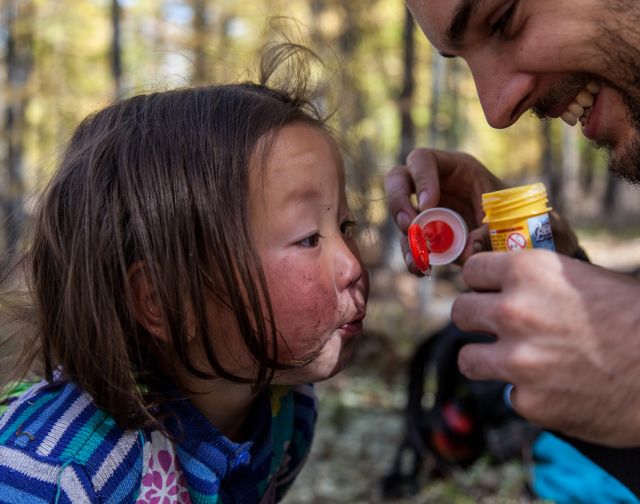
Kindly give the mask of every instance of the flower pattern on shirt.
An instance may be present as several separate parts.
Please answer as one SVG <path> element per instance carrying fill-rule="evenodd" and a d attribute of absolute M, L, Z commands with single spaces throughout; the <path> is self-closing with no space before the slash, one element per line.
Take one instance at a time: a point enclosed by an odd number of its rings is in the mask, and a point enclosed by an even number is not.
<path fill-rule="evenodd" d="M 145 445 L 145 453 L 148 449 L 147 466 L 143 476 L 138 499 L 135 504 L 191 504 L 186 479 L 181 469 L 179 461 L 174 452 L 171 445 L 165 437 L 154 432 L 150 435 L 152 440 Z"/>

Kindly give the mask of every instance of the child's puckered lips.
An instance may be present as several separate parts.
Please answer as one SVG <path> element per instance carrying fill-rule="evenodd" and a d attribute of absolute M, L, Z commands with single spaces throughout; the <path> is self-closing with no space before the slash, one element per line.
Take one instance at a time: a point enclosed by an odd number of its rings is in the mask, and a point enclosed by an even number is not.
<path fill-rule="evenodd" d="M 366 312 L 363 308 L 362 310 L 358 310 L 357 314 L 353 318 L 347 322 L 338 327 L 339 329 L 349 334 L 356 334 L 361 332 L 363 327 L 363 321 L 366 315 Z"/>

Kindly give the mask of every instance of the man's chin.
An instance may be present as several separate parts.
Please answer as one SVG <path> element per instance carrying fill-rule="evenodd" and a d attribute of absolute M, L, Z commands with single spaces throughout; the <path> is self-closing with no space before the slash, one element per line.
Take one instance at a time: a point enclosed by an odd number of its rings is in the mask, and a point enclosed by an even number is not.
<path fill-rule="evenodd" d="M 617 152 L 617 149 L 605 148 L 608 154 L 608 168 L 614 175 L 627 182 L 634 185 L 640 185 L 640 139 L 634 138 L 629 144 L 624 146 L 620 152 Z"/>

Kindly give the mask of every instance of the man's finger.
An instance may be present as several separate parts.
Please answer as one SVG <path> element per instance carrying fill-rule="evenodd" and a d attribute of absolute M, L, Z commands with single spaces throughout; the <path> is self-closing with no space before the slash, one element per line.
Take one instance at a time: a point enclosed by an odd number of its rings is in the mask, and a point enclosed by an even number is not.
<path fill-rule="evenodd" d="M 498 325 L 500 321 L 500 315 L 498 312 L 501 295 L 497 293 L 480 293 L 470 292 L 459 295 L 455 300 L 452 306 L 451 315 L 451 319 L 461 330 L 469 332 L 476 332 L 494 334 L 498 333 Z"/>
<path fill-rule="evenodd" d="M 439 163 L 439 157 L 436 150 L 422 148 L 413 150 L 407 157 L 407 166 L 413 182 L 418 203 L 418 207 L 421 211 L 438 205 L 440 198 Z"/>
<path fill-rule="evenodd" d="M 457 261 L 459 264 L 464 264 L 469 257 L 480 252 L 487 251 L 491 251 L 491 244 L 487 224 L 470 231 L 468 234 L 467 241 L 464 248 Z"/>
<path fill-rule="evenodd" d="M 385 190 L 389 211 L 398 228 L 405 234 L 411 222 L 415 217 L 417 213 L 411 203 L 410 197 L 414 191 L 414 187 L 410 172 L 406 166 L 396 166 L 387 173 L 384 180 Z"/>
<path fill-rule="evenodd" d="M 516 253 L 512 252 L 484 252 L 475 254 L 468 258 L 464 264 L 463 271 L 463 280 L 470 289 L 477 291 L 498 291 L 502 290 L 506 273 L 508 272 L 509 262 Z"/>
<path fill-rule="evenodd" d="M 470 156 L 462 153 L 423 148 L 419 148 L 412 151 L 407 158 L 407 166 L 412 176 L 420 210 L 440 205 L 441 195 L 441 180 L 447 179 L 457 170 L 462 168 L 466 170 L 473 166 L 480 166 L 476 160 Z"/>
<path fill-rule="evenodd" d="M 499 342 L 494 343 L 477 343 L 465 345 L 460 351 L 458 355 L 458 365 L 461 372 L 470 379 L 477 380 L 496 380 L 511 383 L 512 378 L 505 367 L 501 365 L 505 351 L 505 346 Z"/>

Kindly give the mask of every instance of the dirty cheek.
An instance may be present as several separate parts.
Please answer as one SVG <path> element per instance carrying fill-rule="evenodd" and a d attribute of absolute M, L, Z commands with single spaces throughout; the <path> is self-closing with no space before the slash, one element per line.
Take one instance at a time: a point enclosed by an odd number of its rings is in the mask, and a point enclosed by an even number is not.
<path fill-rule="evenodd" d="M 269 292 L 278 328 L 287 345 L 281 347 L 285 353 L 288 345 L 290 355 L 286 357 L 301 357 L 317 349 L 335 327 L 337 304 L 336 295 L 332 279 L 327 272 L 323 272 L 320 268 L 302 264 L 292 258 L 285 258 L 278 261 L 266 270 Z"/>

